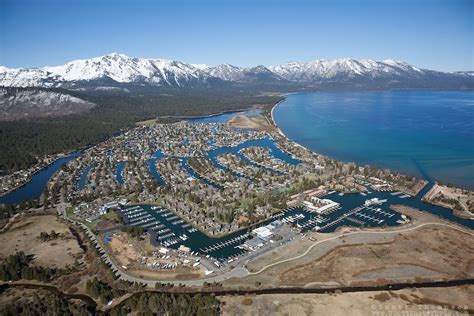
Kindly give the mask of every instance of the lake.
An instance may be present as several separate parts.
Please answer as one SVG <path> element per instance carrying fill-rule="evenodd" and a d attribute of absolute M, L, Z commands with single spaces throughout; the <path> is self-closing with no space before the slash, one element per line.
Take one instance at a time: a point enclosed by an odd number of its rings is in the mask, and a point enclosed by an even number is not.
<path fill-rule="evenodd" d="M 316 152 L 344 161 L 348 161 L 391 169 L 400 172 L 444 183 L 452 183 L 465 188 L 474 189 L 474 91 L 383 91 L 381 92 L 318 92 L 291 94 L 274 110 L 274 119 L 279 128 L 292 140 Z"/>

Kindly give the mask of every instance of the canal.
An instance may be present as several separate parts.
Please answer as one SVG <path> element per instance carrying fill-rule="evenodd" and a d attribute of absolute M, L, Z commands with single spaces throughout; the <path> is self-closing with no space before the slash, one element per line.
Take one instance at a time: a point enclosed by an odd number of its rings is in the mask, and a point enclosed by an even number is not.
<path fill-rule="evenodd" d="M 24 185 L 9 193 L 0 197 L 0 204 L 16 204 L 33 199 L 39 199 L 47 183 L 53 174 L 54 174 L 64 165 L 70 161 L 80 156 L 80 151 L 76 151 L 67 156 L 60 158 L 56 160 L 45 168 L 40 170 L 32 176 L 31 180 Z"/>
<path fill-rule="evenodd" d="M 119 185 L 123 185 L 124 183 L 124 175 L 125 161 L 121 161 L 117 163 L 115 174 L 116 181 Z"/>

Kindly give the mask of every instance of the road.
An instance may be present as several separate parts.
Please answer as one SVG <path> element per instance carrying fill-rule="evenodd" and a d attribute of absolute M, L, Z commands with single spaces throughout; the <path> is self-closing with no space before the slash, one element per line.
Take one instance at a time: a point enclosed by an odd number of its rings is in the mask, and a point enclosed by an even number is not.
<path fill-rule="evenodd" d="M 154 287 L 157 282 L 164 283 L 170 283 L 176 285 L 183 284 L 187 286 L 201 286 L 205 283 L 222 282 L 232 278 L 240 278 L 252 275 L 257 275 L 275 266 L 288 262 L 300 259 L 307 255 L 317 246 L 340 238 L 358 235 L 364 236 L 377 235 L 382 235 L 389 236 L 401 233 L 413 231 L 420 228 L 428 226 L 440 226 L 447 227 L 474 236 L 473 232 L 450 223 L 430 222 L 422 223 L 413 226 L 396 229 L 392 229 L 383 231 L 372 231 L 368 230 L 364 231 L 358 231 L 346 233 L 340 233 L 335 236 L 331 236 L 314 242 L 300 255 L 274 262 L 263 267 L 255 272 L 250 272 L 245 268 L 239 266 L 220 274 L 218 274 L 203 279 L 187 280 L 152 280 L 131 276 L 124 271 L 106 254 L 106 259 L 107 263 L 111 264 L 113 269 L 117 270 L 118 278 L 126 281 L 143 283 L 149 286 Z M 58 213 L 67 218 L 66 211 L 67 204 L 62 202 L 57 207 Z M 285 244 L 279 247 L 289 247 L 289 244 Z M 87 227 L 83 226 L 87 229 L 91 235 L 92 233 Z"/>
<path fill-rule="evenodd" d="M 474 236 L 474 233 L 470 231 L 448 223 L 429 222 L 427 223 L 423 223 L 407 228 L 403 228 L 386 231 L 359 231 L 347 233 L 341 233 L 338 235 L 329 237 L 325 239 L 319 240 L 310 245 L 303 254 L 293 257 L 281 260 L 267 265 L 255 272 L 250 272 L 246 269 L 242 267 L 238 267 L 215 276 L 202 279 L 190 280 L 149 280 L 131 276 L 120 270 L 120 279 L 121 279 L 133 282 L 140 282 L 148 285 L 154 288 L 155 282 L 167 283 L 171 283 L 175 285 L 183 284 L 187 286 L 201 286 L 205 283 L 221 282 L 233 278 L 240 278 L 252 275 L 260 274 L 268 269 L 283 263 L 300 259 L 307 255 L 317 246 L 339 238 L 357 235 L 382 235 L 389 236 L 412 231 L 429 226 L 441 226 L 448 227 L 467 234 Z M 287 244 L 281 247 L 285 247 L 292 246 Z"/>
<path fill-rule="evenodd" d="M 359 231 L 348 233 L 343 233 L 339 235 L 331 237 L 321 240 L 315 242 L 310 246 L 307 249 L 303 254 L 290 258 L 281 260 L 265 266 L 259 270 L 255 272 L 249 272 L 249 275 L 254 275 L 259 274 L 272 267 L 283 263 L 299 259 L 309 254 L 310 251 L 315 247 L 323 243 L 331 241 L 339 238 L 353 235 L 374 234 L 384 234 L 386 235 L 395 234 L 412 231 L 426 226 L 445 226 L 468 234 L 474 237 L 474 233 L 450 224 L 434 222 L 427 222 L 429 223 L 424 223 L 408 228 L 404 228 L 396 230 L 384 231 Z"/>

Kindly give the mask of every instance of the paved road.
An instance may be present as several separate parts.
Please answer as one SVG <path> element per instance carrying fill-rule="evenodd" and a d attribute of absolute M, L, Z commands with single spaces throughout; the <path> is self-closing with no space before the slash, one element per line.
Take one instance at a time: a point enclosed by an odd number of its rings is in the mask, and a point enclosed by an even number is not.
<path fill-rule="evenodd" d="M 117 274 L 119 279 L 133 282 L 137 282 L 145 284 L 149 286 L 154 287 L 157 282 L 164 283 L 170 283 L 176 285 L 183 284 L 187 286 L 201 286 L 205 283 L 221 282 L 233 278 L 239 278 L 247 276 L 260 274 L 270 268 L 286 262 L 297 260 L 307 255 L 317 246 L 337 239 L 343 237 L 358 235 L 364 236 L 377 235 L 392 235 L 400 233 L 412 231 L 427 226 L 442 226 L 451 228 L 465 233 L 474 236 L 473 232 L 448 223 L 429 222 L 420 224 L 410 227 L 384 231 L 358 231 L 346 233 L 341 233 L 335 236 L 328 237 L 317 241 L 310 245 L 303 254 L 293 257 L 281 260 L 267 265 L 255 272 L 250 272 L 246 269 L 242 267 L 236 267 L 223 273 L 214 275 L 203 279 L 189 280 L 152 280 L 131 276 L 124 271 L 106 254 L 104 259 L 108 263 L 112 265 L 112 269 L 117 270 Z M 66 217 L 66 205 L 62 203 L 56 207 L 58 207 L 58 213 L 62 214 Z M 90 234 L 92 234 L 86 226 L 82 225 L 84 229 L 88 230 Z M 287 244 L 280 247 L 288 247 L 292 245 Z"/>

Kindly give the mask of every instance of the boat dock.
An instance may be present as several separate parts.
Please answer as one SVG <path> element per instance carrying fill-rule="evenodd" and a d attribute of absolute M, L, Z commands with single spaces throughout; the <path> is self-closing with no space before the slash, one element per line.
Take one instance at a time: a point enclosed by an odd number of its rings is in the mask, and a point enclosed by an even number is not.
<path fill-rule="evenodd" d="M 162 229 L 166 227 L 165 225 L 161 224 L 157 223 L 159 224 L 154 225 L 156 226 L 150 226 L 146 228 L 155 232 Z"/>
<path fill-rule="evenodd" d="M 203 253 L 207 253 L 212 252 L 219 249 L 226 247 L 230 245 L 238 242 L 242 242 L 248 238 L 249 236 L 249 234 L 248 233 L 236 237 L 227 241 L 218 243 L 208 247 L 204 248 L 205 249 L 200 248 L 200 251 Z"/>
<path fill-rule="evenodd" d="M 155 225 L 159 225 L 161 222 L 158 220 L 154 220 L 156 221 L 153 221 L 144 225 L 141 226 L 146 229 L 150 227 Z"/>
<path fill-rule="evenodd" d="M 353 215 L 360 217 L 362 217 L 361 218 L 371 222 L 379 224 L 383 222 L 385 220 L 381 219 L 368 215 L 358 212 Z"/>
<path fill-rule="evenodd" d="M 167 221 L 171 221 L 180 218 L 178 216 L 174 215 L 166 218 Z"/>
<path fill-rule="evenodd" d="M 168 228 L 166 228 L 156 231 L 157 236 L 158 235 L 162 235 L 165 234 L 169 232 L 170 232 L 172 231 Z"/>
<path fill-rule="evenodd" d="M 319 224 L 325 223 L 326 222 L 330 220 L 328 218 L 316 217 L 311 219 L 310 219 L 303 224 L 301 225 L 299 225 L 300 231 L 303 231 L 311 229 L 315 227 Z"/>
<path fill-rule="evenodd" d="M 161 236 L 160 237 L 159 235 L 158 240 L 162 241 L 163 240 L 173 236 L 174 236 L 176 235 L 172 232 L 165 235 Z"/>
<path fill-rule="evenodd" d="M 371 207 L 367 207 L 367 210 L 371 211 L 379 215 L 390 218 L 394 216 L 396 214 L 388 212 L 381 210 L 383 209 Z"/>
<path fill-rule="evenodd" d="M 361 225 L 362 226 L 366 224 L 366 223 L 360 220 L 354 218 L 350 216 L 345 219 L 355 224 Z"/>
<path fill-rule="evenodd" d="M 323 226 L 318 229 L 320 231 L 330 228 L 336 225 L 348 217 L 355 214 L 356 214 L 365 208 L 361 206 L 354 209 L 349 212 L 342 215 L 333 221 Z"/>

